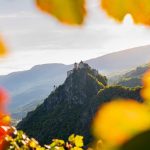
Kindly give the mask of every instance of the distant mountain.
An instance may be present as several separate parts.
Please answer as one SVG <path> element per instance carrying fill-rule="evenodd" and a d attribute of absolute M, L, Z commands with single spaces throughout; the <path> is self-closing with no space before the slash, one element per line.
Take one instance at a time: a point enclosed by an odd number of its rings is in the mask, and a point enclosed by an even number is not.
<path fill-rule="evenodd" d="M 124 78 L 120 80 L 117 84 L 118 85 L 128 87 L 133 87 L 142 86 L 142 83 L 140 78 Z"/>
<path fill-rule="evenodd" d="M 141 80 L 144 73 L 149 69 L 150 65 L 150 64 L 145 64 L 147 65 L 140 66 L 134 69 L 133 69 L 130 71 L 124 74 L 119 76 L 118 79 L 119 77 L 119 81 L 116 82 L 117 85 L 125 86 L 127 87 L 131 87 L 142 86 L 142 82 Z"/>
<path fill-rule="evenodd" d="M 33 103 L 38 105 L 41 100 L 42 100 L 53 90 L 59 85 L 63 83 L 67 75 L 67 71 L 72 69 L 74 65 L 54 64 L 47 64 L 43 65 L 39 65 L 34 67 L 29 70 L 26 71 L 16 72 L 6 75 L 2 76 L 0 76 L 0 85 L 4 86 L 10 93 L 12 100 L 9 108 L 14 115 L 12 116 L 17 116 L 17 114 L 21 111 L 25 110 L 26 106 L 32 105 Z M 146 64 L 150 59 L 150 46 L 141 46 L 143 47 L 139 47 L 122 51 L 113 53 L 89 60 L 85 61 L 87 63 L 102 73 L 104 73 L 108 75 L 112 75 L 117 72 L 124 72 L 132 69 L 138 66 L 141 66 L 141 64 Z M 23 113 L 23 117 L 25 114 L 27 113 Z"/>
<path fill-rule="evenodd" d="M 137 67 L 136 68 L 129 71 L 122 76 L 125 78 L 141 78 L 146 71 L 150 68 L 150 62 L 149 64 L 141 65 Z"/>
<path fill-rule="evenodd" d="M 35 101 L 39 101 L 43 99 L 47 96 L 49 95 L 47 94 L 53 90 L 54 90 L 54 86 L 56 86 L 63 82 L 66 76 L 66 72 L 72 67 L 61 64 L 46 64 L 44 65 L 39 65 L 34 67 L 27 71 L 15 72 L 5 76 L 0 76 L 0 85 L 5 87 L 9 92 L 12 99 L 11 103 L 10 104 L 10 108 L 11 112 L 15 112 L 18 111 L 19 108 Z"/>
<path fill-rule="evenodd" d="M 126 88 L 118 86 L 111 87 L 107 87 L 107 78 L 101 75 L 95 70 L 90 67 L 85 63 L 83 66 L 73 70 L 73 71 L 69 72 L 68 76 L 64 83 L 57 88 L 44 100 L 44 103 L 39 106 L 32 112 L 28 113 L 27 117 L 22 120 L 18 125 L 18 129 L 25 131 L 28 135 L 37 139 L 42 144 L 48 143 L 52 138 L 61 138 L 66 139 L 69 135 L 73 133 L 82 135 L 87 138 L 85 138 L 85 144 L 89 143 L 92 137 L 90 131 L 90 126 L 93 116 L 96 112 L 98 107 L 105 102 L 107 102 L 114 98 L 118 98 L 120 97 L 136 99 L 141 102 L 141 98 L 139 92 L 140 88 L 134 89 Z"/>
<path fill-rule="evenodd" d="M 132 69 L 138 66 L 140 66 L 144 64 L 146 64 L 150 62 L 150 45 L 146 45 L 148 46 L 143 46 L 134 48 L 121 51 L 117 52 L 102 56 L 102 57 L 95 58 L 87 61 L 86 62 L 93 67 L 99 69 L 97 70 L 103 71 L 103 72 L 108 74 L 113 73 L 126 71 L 130 69 Z"/>

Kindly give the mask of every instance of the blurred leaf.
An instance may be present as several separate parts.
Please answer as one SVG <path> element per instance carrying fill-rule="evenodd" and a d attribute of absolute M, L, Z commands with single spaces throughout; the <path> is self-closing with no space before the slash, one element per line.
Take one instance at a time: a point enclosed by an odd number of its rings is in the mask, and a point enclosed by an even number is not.
<path fill-rule="evenodd" d="M 67 24 L 78 25 L 82 24 L 84 20 L 85 14 L 86 16 L 85 4 L 85 0 L 36 0 L 36 3 L 39 8 L 43 11 L 54 16 L 55 17 L 60 21 L 63 23 Z"/>
<path fill-rule="evenodd" d="M 7 49 L 2 39 L 0 37 L 0 57 L 2 57 L 6 55 L 7 53 Z"/>
<path fill-rule="evenodd" d="M 123 143 L 131 138 L 136 135 L 146 130 L 150 129 L 150 118 L 149 107 L 143 104 L 137 102 L 133 100 L 116 100 L 118 101 L 113 101 L 104 105 L 97 114 L 94 120 L 93 127 L 93 132 L 96 137 L 103 140 L 107 143 L 111 144 L 112 145 L 119 145 Z"/>
<path fill-rule="evenodd" d="M 125 15 L 130 14 L 131 14 L 132 17 L 135 23 L 145 24 L 146 25 L 150 25 L 150 0 L 102 0 L 101 3 L 102 8 L 107 12 L 107 14 L 115 19 L 120 22 L 124 20 Z"/>
<path fill-rule="evenodd" d="M 6 126 L 10 124 L 11 120 L 10 116 L 8 115 L 7 115 L 0 113 L 0 126 Z"/>
<path fill-rule="evenodd" d="M 145 102 L 150 104 L 150 71 L 147 71 L 144 75 L 142 79 L 143 85 L 144 86 L 142 90 L 141 91 L 141 95 L 145 101 Z"/>
<path fill-rule="evenodd" d="M 0 87 L 0 112 L 7 111 L 5 109 L 7 105 L 9 96 L 8 97 L 8 93 L 6 91 L 5 89 L 4 91 L 4 89 Z"/>
<path fill-rule="evenodd" d="M 122 21 L 127 13 L 127 10 L 125 2 L 127 1 L 123 0 L 102 0 L 101 3 L 102 8 L 106 11 L 108 15 L 112 16 L 114 18 L 119 21 Z"/>

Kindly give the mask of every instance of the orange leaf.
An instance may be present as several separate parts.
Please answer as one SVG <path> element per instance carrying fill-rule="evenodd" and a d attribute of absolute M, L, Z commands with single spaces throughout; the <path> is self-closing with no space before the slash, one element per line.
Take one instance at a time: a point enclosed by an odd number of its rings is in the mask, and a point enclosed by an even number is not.
<path fill-rule="evenodd" d="M 12 129 L 10 127 L 6 126 L 0 126 L 0 150 L 4 150 L 8 148 L 7 147 L 8 144 L 5 139 L 6 136 L 11 134 L 12 133 Z"/>
<path fill-rule="evenodd" d="M 86 16 L 85 4 L 85 0 L 36 0 L 36 3 L 38 7 L 39 8 L 43 11 L 49 14 L 50 14 L 55 17 L 60 21 L 63 23 L 67 24 L 78 25 L 82 24 L 84 20 L 85 14 Z"/>
<path fill-rule="evenodd" d="M 2 88 L 0 88 L 0 112 L 5 111 L 5 108 L 8 101 L 8 95 L 6 91 Z"/>
<path fill-rule="evenodd" d="M 119 145 L 130 139 L 134 136 L 146 130 L 150 129 L 150 117 L 149 108 L 148 106 L 137 102 L 133 100 L 115 100 L 117 101 L 113 101 L 104 105 L 97 114 L 94 120 L 93 127 L 93 132 L 95 136 L 99 139 L 99 138 L 103 140 L 111 145 Z"/>
<path fill-rule="evenodd" d="M 146 25 L 150 25 L 150 0 L 102 0 L 101 3 L 102 8 L 106 11 L 108 15 L 121 22 L 127 14 L 131 14 L 132 17 L 135 23 L 145 24 Z"/>
<path fill-rule="evenodd" d="M 144 75 L 142 79 L 143 85 L 143 89 L 141 91 L 141 95 L 146 103 L 150 104 L 150 70 L 148 71 L 144 74 Z"/>
<path fill-rule="evenodd" d="M 0 38 L 0 57 L 2 57 L 6 55 L 7 53 L 7 49 L 5 45 L 4 44 L 3 40 Z"/>

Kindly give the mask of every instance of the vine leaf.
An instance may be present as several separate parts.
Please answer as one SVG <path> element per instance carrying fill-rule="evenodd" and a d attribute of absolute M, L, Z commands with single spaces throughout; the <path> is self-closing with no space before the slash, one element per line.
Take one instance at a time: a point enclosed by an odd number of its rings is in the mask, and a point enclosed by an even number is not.
<path fill-rule="evenodd" d="M 107 12 L 107 14 L 115 19 L 120 22 L 123 21 L 124 17 L 128 14 L 132 14 L 131 15 L 135 23 L 147 25 L 150 25 L 150 0 L 102 0 L 101 3 L 102 8 Z"/>
<path fill-rule="evenodd" d="M 7 49 L 2 39 L 0 37 L 0 57 L 2 57 L 6 55 L 7 53 Z"/>
<path fill-rule="evenodd" d="M 66 24 L 75 25 L 81 25 L 84 21 L 84 20 L 86 13 L 85 4 L 85 0 L 53 0 L 36 0 L 36 3 L 38 7 L 41 10 L 49 14 L 50 14 L 56 18 L 61 22 Z"/>

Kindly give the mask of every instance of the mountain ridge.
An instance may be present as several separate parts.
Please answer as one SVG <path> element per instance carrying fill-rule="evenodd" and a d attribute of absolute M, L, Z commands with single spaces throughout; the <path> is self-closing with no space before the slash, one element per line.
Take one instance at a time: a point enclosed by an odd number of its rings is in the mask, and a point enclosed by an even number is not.
<path fill-rule="evenodd" d="M 9 108 L 11 108 L 10 110 L 15 113 L 18 109 L 20 110 L 26 105 L 30 103 L 44 99 L 54 88 L 54 86 L 57 86 L 63 83 L 67 75 L 67 71 L 71 69 L 74 65 L 68 65 L 56 63 L 52 63 L 54 64 L 48 64 L 38 65 L 33 67 L 29 70 L 27 71 L 23 71 L 15 73 L 12 73 L 5 76 L 0 76 L 0 85 L 7 89 L 10 94 L 12 100 Z M 96 59 L 92 59 L 85 61 L 87 63 L 94 68 L 95 68 L 102 73 L 107 72 L 107 74 L 111 75 L 115 72 L 124 72 L 125 70 L 129 70 L 136 67 L 140 64 L 145 64 L 149 59 L 150 61 L 150 51 L 149 49 L 150 45 L 146 46 L 144 46 L 117 52 L 105 55 L 106 56 L 97 57 Z M 143 56 L 141 60 L 136 57 L 137 53 L 136 51 L 140 51 L 140 53 L 138 56 L 144 55 Z M 124 52 L 125 53 L 127 58 L 129 54 L 130 56 L 130 60 L 129 57 L 127 62 L 125 56 Z M 136 59 L 135 62 L 132 60 Z M 145 47 L 145 51 L 143 50 Z M 116 60 L 116 56 L 117 54 L 117 58 Z"/>
<path fill-rule="evenodd" d="M 146 45 L 146 46 L 137 47 L 133 48 L 131 48 L 124 50 L 107 54 L 102 56 L 85 61 L 87 63 L 91 66 L 95 68 L 97 68 L 99 66 L 103 66 L 104 69 L 103 72 L 111 72 L 111 73 L 120 71 L 125 71 L 136 67 L 140 65 L 147 64 L 150 60 L 150 45 Z M 143 56 L 143 57 L 140 56 L 144 55 Z M 121 63 L 118 63 L 119 62 Z"/>
<path fill-rule="evenodd" d="M 27 116 L 18 124 L 17 128 L 22 130 L 26 132 L 30 136 L 35 138 L 42 144 L 46 144 L 53 138 L 61 138 L 66 139 L 69 135 L 73 133 L 85 136 L 85 144 L 87 144 L 91 141 L 92 137 L 91 132 L 90 133 L 92 119 L 100 105 L 113 99 L 122 97 L 123 98 L 135 99 L 140 102 L 142 102 L 140 95 L 140 88 L 130 89 L 131 88 L 126 88 L 119 86 L 113 86 L 111 87 L 107 86 L 107 79 L 104 75 L 99 74 L 97 70 L 93 69 L 86 64 L 82 62 L 78 69 L 75 67 L 74 69 L 69 71 L 68 77 L 66 79 L 64 83 L 57 88 L 46 98 L 42 104 L 37 107 L 34 111 L 29 112 Z"/>
<path fill-rule="evenodd" d="M 42 143 L 44 144 L 46 139 L 54 137 L 57 138 L 58 136 L 62 136 L 62 138 L 65 134 L 65 139 L 72 131 L 73 133 L 73 128 L 75 125 L 74 133 L 78 132 L 80 126 L 80 133 L 85 127 L 89 126 L 87 123 L 83 122 L 83 117 L 88 114 L 83 115 L 84 108 L 90 99 L 91 99 L 97 94 L 99 90 L 104 88 L 107 84 L 107 80 L 105 76 L 99 75 L 97 71 L 92 69 L 86 64 L 83 64 L 82 66 L 77 69 L 75 67 L 72 71 L 71 74 L 69 74 L 64 83 L 61 85 L 45 99 L 44 103 L 42 104 L 33 111 L 29 113 L 28 113 L 27 117 L 23 119 L 23 121 L 19 123 L 18 128 L 27 131 L 28 135 L 35 137 Z M 60 131 L 55 131 L 58 126 Z M 48 133 L 46 131 L 47 129 L 52 132 Z M 76 122 L 76 126 L 73 122 L 78 120 L 78 122 Z M 38 127 L 39 122 L 43 123 L 39 126 Z M 31 129 L 30 131 L 27 129 Z"/>

